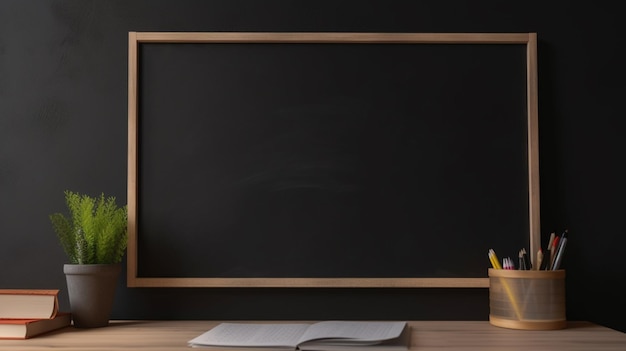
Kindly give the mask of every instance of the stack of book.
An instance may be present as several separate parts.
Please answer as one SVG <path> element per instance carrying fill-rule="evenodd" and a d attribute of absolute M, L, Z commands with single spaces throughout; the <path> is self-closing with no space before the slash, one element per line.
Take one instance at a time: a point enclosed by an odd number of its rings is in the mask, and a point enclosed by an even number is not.
<path fill-rule="evenodd" d="M 66 312 L 59 312 L 58 296 L 59 290 L 21 289 L 0 289 L 0 339 L 27 339 L 47 332 L 65 327 L 71 325 L 71 315 Z"/>

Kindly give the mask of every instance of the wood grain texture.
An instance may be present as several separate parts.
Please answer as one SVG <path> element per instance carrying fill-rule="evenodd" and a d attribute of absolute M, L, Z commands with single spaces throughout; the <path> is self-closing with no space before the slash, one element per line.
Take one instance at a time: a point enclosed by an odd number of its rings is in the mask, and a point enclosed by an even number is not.
<path fill-rule="evenodd" d="M 623 350 L 626 345 L 626 334 L 604 327 L 586 322 L 569 322 L 566 329 L 550 331 L 540 331 L 518 330 L 496 327 L 485 321 L 410 321 L 411 331 L 411 350 L 424 351 L 458 350 L 463 351 L 517 350 L 586 351 L 590 350 L 599 351 Z M 84 329 L 67 328 L 27 340 L 0 340 L 0 350 L 12 350 L 33 351 L 54 349 L 59 350 L 104 351 L 130 350 L 179 351 L 191 349 L 186 345 L 188 341 L 217 325 L 221 321 L 112 321 L 110 326 L 102 328 Z"/>
<path fill-rule="evenodd" d="M 269 43 L 330 43 L 334 42 L 343 43 L 370 43 L 374 42 L 385 43 L 441 43 L 458 44 L 462 43 L 473 44 L 481 43 L 502 44 L 526 44 L 529 40 L 530 33 L 361 33 L 339 32 L 319 32 L 315 33 L 305 32 L 293 32 L 289 33 L 283 32 L 136 32 L 136 38 L 138 42 L 167 43 L 227 43 L 246 42 Z"/>
<path fill-rule="evenodd" d="M 483 278 L 268 278 L 146 278 L 128 277 L 128 287 L 162 287 L 166 286 L 175 287 L 237 287 L 241 288 L 250 287 L 278 288 L 291 287 L 322 288 L 359 288 L 370 287 L 403 288 L 489 288 L 489 278 Z"/>

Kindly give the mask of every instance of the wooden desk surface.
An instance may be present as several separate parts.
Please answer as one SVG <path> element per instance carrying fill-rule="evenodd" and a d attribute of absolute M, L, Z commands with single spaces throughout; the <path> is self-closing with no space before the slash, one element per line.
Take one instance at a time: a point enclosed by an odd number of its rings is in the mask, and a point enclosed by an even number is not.
<path fill-rule="evenodd" d="M 550 331 L 531 331 L 506 329 L 493 326 L 486 321 L 409 321 L 412 329 L 411 342 L 411 350 L 422 351 L 462 350 L 483 351 L 538 351 L 542 350 L 557 351 L 583 351 L 626 350 L 626 334 L 601 326 L 585 322 L 569 322 L 566 329 Z M 148 350 L 161 351 L 192 350 L 187 345 L 187 341 L 210 329 L 221 321 L 112 321 L 108 327 L 89 329 L 78 329 L 69 327 L 27 340 L 0 340 L 0 350 L 22 351 L 45 350 L 107 351 L 124 350 Z"/>

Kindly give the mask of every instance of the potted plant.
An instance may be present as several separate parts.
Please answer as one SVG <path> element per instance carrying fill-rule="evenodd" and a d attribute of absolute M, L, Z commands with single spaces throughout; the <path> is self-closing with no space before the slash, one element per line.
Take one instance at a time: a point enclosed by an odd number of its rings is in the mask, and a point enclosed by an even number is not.
<path fill-rule="evenodd" d="M 64 265 L 71 311 L 74 326 L 81 328 L 100 327 L 108 325 L 114 298 L 115 290 L 121 269 L 121 263 L 127 244 L 127 206 L 118 207 L 115 197 L 107 197 L 102 193 L 98 198 L 65 190 L 65 199 L 69 216 L 59 213 L 50 214 L 50 219 L 61 245 L 68 257 L 70 263 Z"/>

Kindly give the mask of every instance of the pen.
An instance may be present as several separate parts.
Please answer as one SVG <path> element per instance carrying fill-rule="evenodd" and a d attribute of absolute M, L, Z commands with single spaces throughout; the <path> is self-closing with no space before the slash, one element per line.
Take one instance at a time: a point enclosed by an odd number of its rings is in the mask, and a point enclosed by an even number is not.
<path fill-rule="evenodd" d="M 554 262 L 552 266 L 552 270 L 558 270 L 560 266 L 564 253 L 565 248 L 567 241 L 567 236 L 568 232 L 566 229 L 562 234 L 560 239 L 559 246 L 555 255 L 555 259 Z"/>
<path fill-rule="evenodd" d="M 554 263 L 556 252 L 557 251 L 560 238 L 559 236 L 555 236 L 553 243 L 552 243 L 550 260 L 546 269 L 549 270 L 550 270 Z"/>
<path fill-rule="evenodd" d="M 517 269 L 515 267 L 514 261 L 509 257 L 508 258 L 508 269 L 513 270 Z"/>
<path fill-rule="evenodd" d="M 554 239 L 555 234 L 556 233 L 552 232 L 547 242 L 546 248 L 542 263 L 541 264 L 538 268 L 540 270 L 548 270 L 550 269 L 551 257 L 552 250 L 551 249 Z"/>
<path fill-rule="evenodd" d="M 503 258 L 503 263 L 502 265 L 503 269 L 508 270 L 512 269 L 511 268 L 509 258 Z"/>
<path fill-rule="evenodd" d="M 525 248 L 522 248 L 522 253 L 524 256 L 524 264 L 527 266 L 523 269 L 525 269 L 528 271 L 532 269 L 533 267 L 533 265 L 531 261 L 530 263 L 530 258 L 528 257 L 528 253 Z"/>

